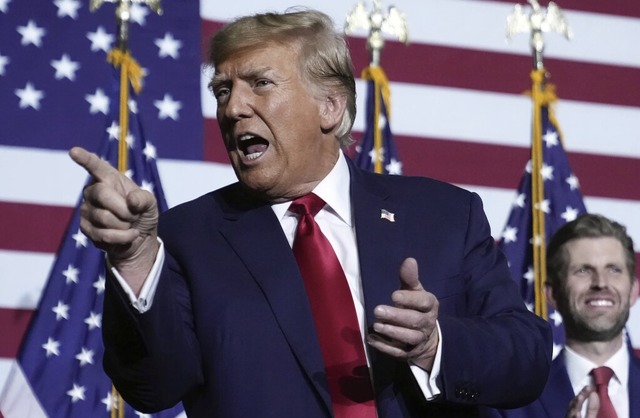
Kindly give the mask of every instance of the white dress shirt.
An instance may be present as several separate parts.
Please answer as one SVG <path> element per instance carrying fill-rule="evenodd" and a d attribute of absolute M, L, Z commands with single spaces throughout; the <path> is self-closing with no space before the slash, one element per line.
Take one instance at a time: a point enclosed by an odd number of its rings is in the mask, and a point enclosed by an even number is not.
<path fill-rule="evenodd" d="M 345 157 L 341 152 L 338 161 L 332 170 L 317 186 L 313 192 L 325 201 L 326 205 L 314 218 L 333 248 L 345 273 L 353 299 L 368 362 L 369 358 L 366 347 L 366 322 L 364 304 L 363 288 L 360 275 L 358 251 L 356 241 L 356 232 L 353 224 L 350 194 L 350 177 L 349 170 Z M 164 260 L 164 246 L 159 238 L 161 246 L 156 260 L 149 275 L 137 297 L 119 273 L 113 267 L 111 270 L 129 297 L 133 306 L 142 313 L 146 312 L 151 306 Z M 432 399 L 441 392 L 435 383 L 440 371 L 441 357 L 441 334 L 438 324 L 439 341 L 435 362 L 430 374 L 414 364 L 410 366 L 416 380 L 427 399 Z M 297 216 L 288 210 L 291 201 L 272 205 L 273 210 L 279 220 L 290 246 L 292 246 L 298 221 Z"/>
<path fill-rule="evenodd" d="M 613 370 L 614 374 L 609 383 L 608 388 L 609 396 L 619 418 L 629 418 L 629 395 L 628 391 L 629 365 L 630 359 L 628 350 L 624 342 L 620 349 L 609 359 L 603 364 Z M 590 374 L 591 370 L 599 366 L 598 365 L 580 355 L 567 346 L 564 350 L 566 368 L 573 388 L 575 395 L 587 385 L 594 386 L 593 378 Z M 587 405 L 586 401 L 582 410 L 582 416 L 586 416 L 585 415 Z"/>

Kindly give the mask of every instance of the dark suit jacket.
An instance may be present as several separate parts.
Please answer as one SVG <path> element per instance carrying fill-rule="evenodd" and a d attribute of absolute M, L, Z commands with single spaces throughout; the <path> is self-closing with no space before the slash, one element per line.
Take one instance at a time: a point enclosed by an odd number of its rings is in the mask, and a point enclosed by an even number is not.
<path fill-rule="evenodd" d="M 165 243 L 166 257 L 153 305 L 144 315 L 132 309 L 113 278 L 108 281 L 104 313 L 105 369 L 127 401 L 143 412 L 167 407 L 182 400 L 187 412 L 193 417 L 251 418 L 258 417 L 331 417 L 330 401 L 321 356 L 305 288 L 292 252 L 270 205 L 252 199 L 237 183 L 172 209 L 161 217 L 159 233 Z M 390 303 L 390 294 L 399 287 L 398 274 L 401 261 L 409 256 L 417 258 L 422 285 L 438 297 L 443 349 L 439 386 L 443 393 L 436 401 L 427 403 L 417 387 L 407 364 L 370 350 L 379 417 L 476 416 L 478 404 L 513 406 L 529 403 L 541 392 L 549 371 L 552 344 L 549 325 L 526 310 L 502 255 L 496 248 L 478 195 L 430 179 L 375 175 L 358 169 L 350 163 L 351 193 L 368 325 L 374 321 L 373 307 Z M 395 222 L 380 218 L 382 208 L 395 214 Z"/>
<path fill-rule="evenodd" d="M 500 417 L 507 418 L 561 418 L 565 416 L 570 402 L 574 397 L 573 389 L 566 369 L 563 352 L 556 357 L 552 363 L 549 379 L 542 394 L 539 399 L 524 407 L 516 409 L 486 411 L 482 416 L 488 418 Z M 629 396 L 629 418 L 640 418 L 640 376 L 640 360 L 630 349 L 629 382 L 628 390 Z"/>

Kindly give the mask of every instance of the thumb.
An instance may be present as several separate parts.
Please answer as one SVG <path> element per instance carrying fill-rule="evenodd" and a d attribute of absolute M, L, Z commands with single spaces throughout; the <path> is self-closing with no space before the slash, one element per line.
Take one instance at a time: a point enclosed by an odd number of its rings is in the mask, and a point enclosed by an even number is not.
<path fill-rule="evenodd" d="M 402 263 L 400 267 L 400 290 L 424 290 L 419 280 L 418 267 L 417 262 L 414 258 L 410 257 L 405 259 Z"/>
<path fill-rule="evenodd" d="M 142 214 L 151 210 L 153 210 L 156 205 L 155 198 L 152 193 L 142 189 L 137 188 L 131 191 L 127 196 L 127 205 L 131 213 L 136 214 Z"/>

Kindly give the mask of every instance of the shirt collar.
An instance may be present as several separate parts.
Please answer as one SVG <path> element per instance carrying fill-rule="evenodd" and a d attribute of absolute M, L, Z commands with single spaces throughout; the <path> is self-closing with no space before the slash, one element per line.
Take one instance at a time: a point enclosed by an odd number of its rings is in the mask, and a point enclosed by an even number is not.
<path fill-rule="evenodd" d="M 350 177 L 349 168 L 345 156 L 341 150 L 336 164 L 323 180 L 314 188 L 313 192 L 325 201 L 328 206 L 338 217 L 348 225 L 352 226 L 351 204 L 350 193 Z M 291 202 L 285 202 L 283 203 L 273 204 L 272 208 L 278 219 L 282 219 L 286 214 Z"/>
<path fill-rule="evenodd" d="M 590 382 L 590 373 L 592 369 L 598 367 L 598 365 L 577 353 L 570 348 L 565 346 L 564 350 L 565 362 L 567 370 L 570 380 L 574 386 L 580 386 L 580 384 L 576 385 L 575 382 L 582 382 L 586 380 Z M 629 353 L 625 344 L 623 343 L 618 351 L 603 364 L 614 371 L 614 377 L 620 382 L 625 385 L 628 380 L 628 375 Z"/>

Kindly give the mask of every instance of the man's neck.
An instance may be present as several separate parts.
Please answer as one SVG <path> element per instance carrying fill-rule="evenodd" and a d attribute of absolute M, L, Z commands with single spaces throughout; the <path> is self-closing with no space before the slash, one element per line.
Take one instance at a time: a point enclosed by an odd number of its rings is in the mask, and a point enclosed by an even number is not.
<path fill-rule="evenodd" d="M 598 365 L 602 365 L 614 355 L 621 348 L 624 341 L 622 333 L 613 339 L 608 341 L 580 341 L 567 338 L 566 345 L 579 355 L 588 359 Z"/>

